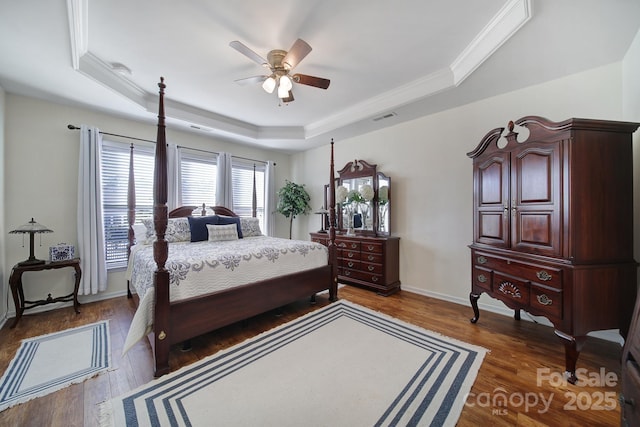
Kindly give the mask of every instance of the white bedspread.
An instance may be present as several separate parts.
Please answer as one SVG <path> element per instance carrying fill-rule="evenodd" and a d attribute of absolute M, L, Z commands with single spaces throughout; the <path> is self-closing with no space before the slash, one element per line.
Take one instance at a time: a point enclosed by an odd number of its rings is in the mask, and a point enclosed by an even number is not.
<path fill-rule="evenodd" d="M 254 282 L 323 266 L 328 263 L 328 252 L 326 247 L 318 243 L 262 236 L 229 241 L 207 242 L 179 242 L 169 244 L 169 255 L 166 266 L 170 273 L 170 300 L 175 301 Z M 123 349 L 124 354 L 139 340 L 150 332 L 153 324 L 153 303 L 154 299 L 153 274 L 156 269 L 152 245 L 137 245 L 132 248 L 127 274 L 127 278 L 140 297 L 140 303 L 132 322 Z"/>

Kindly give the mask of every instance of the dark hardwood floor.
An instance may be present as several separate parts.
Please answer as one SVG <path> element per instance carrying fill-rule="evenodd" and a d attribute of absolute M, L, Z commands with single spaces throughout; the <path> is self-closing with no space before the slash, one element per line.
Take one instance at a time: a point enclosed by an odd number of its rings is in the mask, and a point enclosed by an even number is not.
<path fill-rule="evenodd" d="M 407 322 L 489 349 L 458 423 L 459 426 L 545 426 L 619 426 L 620 412 L 618 403 L 621 347 L 617 344 L 594 338 L 589 338 L 578 361 L 578 376 L 582 381 L 589 380 L 590 384 L 576 386 L 558 381 L 565 364 L 563 346 L 549 327 L 482 311 L 478 324 L 470 324 L 471 308 L 402 291 L 389 297 L 381 297 L 370 291 L 347 286 L 340 289 L 339 297 L 390 315 Z M 122 297 L 105 301 L 82 305 L 80 314 L 76 315 L 70 307 L 44 313 L 26 314 L 15 329 L 9 329 L 10 321 L 0 331 L 0 370 L 4 371 L 17 350 L 21 339 L 53 332 L 105 319 L 110 319 L 113 369 L 82 383 L 0 412 L 0 426 L 98 426 L 98 404 L 152 380 L 151 351 L 145 339 L 122 357 L 122 347 L 134 310 L 132 301 Z M 194 339 L 192 351 L 182 352 L 178 346 L 171 350 L 171 369 L 175 370 L 299 316 L 328 304 L 327 297 L 321 295 L 314 307 L 303 301 L 284 307 L 279 316 L 271 312 Z M 602 372 L 609 375 L 609 385 L 596 384 Z"/>

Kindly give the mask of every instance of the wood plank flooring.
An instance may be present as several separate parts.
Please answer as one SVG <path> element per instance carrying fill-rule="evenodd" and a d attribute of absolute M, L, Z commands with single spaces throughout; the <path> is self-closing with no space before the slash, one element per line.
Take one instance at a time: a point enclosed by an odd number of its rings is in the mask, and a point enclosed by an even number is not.
<path fill-rule="evenodd" d="M 482 311 L 479 322 L 474 325 L 469 322 L 472 312 L 471 308 L 402 291 L 389 297 L 382 297 L 366 290 L 348 286 L 340 288 L 339 297 L 387 314 L 407 322 L 489 349 L 458 423 L 459 426 L 608 426 L 619 425 L 620 411 L 618 403 L 621 347 L 617 344 L 589 337 L 578 361 L 578 367 L 585 370 L 578 378 L 592 382 L 581 387 L 562 383 L 558 374 L 564 370 L 564 349 L 550 327 Z M 113 370 L 55 393 L 0 412 L 0 426 L 98 426 L 98 404 L 148 382 L 153 378 L 151 350 L 145 339 L 123 356 L 121 350 L 134 311 L 133 302 L 122 297 L 105 301 L 82 305 L 80 314 L 76 315 L 70 307 L 44 313 L 26 314 L 15 329 L 9 329 L 10 321 L 0 331 L 0 369 L 3 373 L 17 350 L 21 339 L 53 332 L 106 319 L 110 320 Z M 315 307 L 303 301 L 283 307 L 280 313 L 270 312 L 194 339 L 192 351 L 184 352 L 177 346 L 172 349 L 170 361 L 172 371 L 327 304 L 327 296 L 319 296 Z M 610 385 L 594 384 L 601 372 L 609 373 Z M 538 369 L 546 370 L 546 377 L 538 376 Z"/>

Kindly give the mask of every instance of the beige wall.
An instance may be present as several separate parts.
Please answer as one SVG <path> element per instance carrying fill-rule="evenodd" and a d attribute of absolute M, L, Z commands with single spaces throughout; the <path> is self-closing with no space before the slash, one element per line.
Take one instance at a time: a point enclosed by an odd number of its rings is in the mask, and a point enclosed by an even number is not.
<path fill-rule="evenodd" d="M 4 261 L 6 233 L 5 222 L 4 223 L 6 203 L 2 203 L 0 210 L 0 295 L 6 296 L 0 298 L 0 325 L 3 324 L 1 320 L 5 318 L 7 310 L 7 306 L 4 302 L 8 291 L 8 275 L 4 273 L 7 269 Z M 5 187 L 5 163 L 4 159 L 5 145 L 5 99 L 6 95 L 2 87 L 0 87 L 0 174 L 0 200 L 4 201 Z"/>
<path fill-rule="evenodd" d="M 636 36 L 623 61 L 622 73 L 623 83 L 623 111 L 624 119 L 629 121 L 640 122 L 640 80 L 638 77 L 640 74 L 640 30 Z M 637 220 L 634 228 L 634 236 L 636 260 L 640 260 L 640 131 L 636 131 L 634 135 L 633 158 L 634 156 L 634 217 Z"/>
<path fill-rule="evenodd" d="M 5 217 L 2 223 L 7 230 L 27 222 L 31 217 L 52 229 L 55 233 L 42 235 L 42 247 L 36 236 L 36 258 L 47 259 L 49 246 L 61 242 L 77 245 L 76 220 L 79 132 L 67 130 L 67 124 L 96 126 L 104 131 L 147 139 L 156 140 L 156 123 L 141 123 L 78 108 L 7 93 L 5 112 L 5 159 L 3 176 L 7 185 L 3 199 Z M 277 163 L 276 172 L 277 189 L 291 173 L 291 159 L 289 155 L 221 141 L 198 135 L 167 128 L 167 141 L 183 146 L 218 151 L 225 151 L 239 156 L 261 160 L 272 160 Z M 55 296 L 69 294 L 72 288 L 73 269 L 61 269 L 52 271 L 26 273 L 24 279 L 30 284 L 24 288 L 26 299 L 40 299 L 51 293 Z M 22 236 L 2 233 L 0 239 L 6 241 L 4 259 L 8 271 L 15 263 L 28 258 L 28 242 L 22 248 Z M 108 290 L 98 298 L 110 297 L 123 294 L 126 288 L 123 270 L 109 273 Z M 276 234 L 288 238 L 288 229 L 285 217 L 277 215 Z M 9 316 L 14 314 L 12 301 L 10 297 Z M 80 301 L 90 301 L 97 297 L 82 297 Z M 42 307 L 46 309 L 56 308 L 57 304 Z"/>
<path fill-rule="evenodd" d="M 375 164 L 392 179 L 393 205 L 392 233 L 400 237 L 400 273 L 403 289 L 447 299 L 467 305 L 470 288 L 470 258 L 468 246 L 472 239 L 472 162 L 465 154 L 474 149 L 484 135 L 493 128 L 506 126 L 509 121 L 528 115 L 536 115 L 559 121 L 573 117 L 621 120 L 623 116 L 622 65 L 618 63 L 480 101 L 348 140 L 335 142 L 336 169 L 341 169 L 346 162 L 359 158 Z M 323 185 L 328 182 L 327 167 L 316 159 L 329 159 L 329 147 L 325 146 L 295 156 L 296 172 L 300 173 L 299 182 L 305 182 L 315 200 L 321 197 Z M 480 305 L 498 311 L 507 312 L 503 304 L 484 295 L 480 300 Z M 306 231 L 316 230 L 318 226 L 315 218 L 308 218 Z M 305 238 L 305 232 L 299 232 L 297 238 Z"/>

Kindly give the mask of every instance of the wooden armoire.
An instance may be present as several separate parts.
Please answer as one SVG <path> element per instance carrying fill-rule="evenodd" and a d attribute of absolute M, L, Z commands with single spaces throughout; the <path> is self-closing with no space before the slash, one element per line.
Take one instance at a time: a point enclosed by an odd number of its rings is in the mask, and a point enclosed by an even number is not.
<path fill-rule="evenodd" d="M 500 300 L 515 311 L 515 318 L 520 320 L 520 310 L 545 317 L 555 326 L 555 333 L 565 345 L 567 379 L 575 384 L 576 362 L 589 331 L 617 329 L 626 337 L 636 295 L 636 262 L 633 257 L 632 134 L 638 127 L 637 123 L 582 119 L 575 118 L 556 123 L 533 115 L 509 123 L 507 133 L 503 127 L 490 131 L 468 155 L 473 161 L 474 199 L 474 238 L 471 246 L 472 282 L 470 299 L 474 313 L 472 324 L 479 320 L 478 300 L 482 292 Z M 520 138 L 515 126 L 522 128 Z"/>

